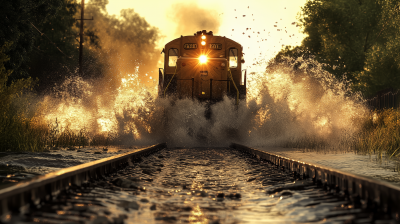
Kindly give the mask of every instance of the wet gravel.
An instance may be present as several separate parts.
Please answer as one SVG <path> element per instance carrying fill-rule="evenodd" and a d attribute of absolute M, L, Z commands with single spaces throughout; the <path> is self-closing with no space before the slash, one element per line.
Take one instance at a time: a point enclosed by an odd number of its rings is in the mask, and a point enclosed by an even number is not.
<path fill-rule="evenodd" d="M 233 149 L 227 148 L 198 148 L 194 149 L 165 149 L 134 162 L 124 169 L 102 179 L 89 183 L 82 187 L 73 186 L 68 190 L 62 193 L 54 200 L 32 209 L 30 213 L 23 215 L 16 214 L 3 218 L 3 222 L 16 223 L 175 223 L 211 223 L 215 224 L 230 223 L 341 223 L 397 223 L 377 208 L 369 207 L 359 201 L 350 199 L 344 194 L 315 185 L 310 179 L 302 179 L 292 173 L 288 173 L 265 161 L 261 161 Z"/>

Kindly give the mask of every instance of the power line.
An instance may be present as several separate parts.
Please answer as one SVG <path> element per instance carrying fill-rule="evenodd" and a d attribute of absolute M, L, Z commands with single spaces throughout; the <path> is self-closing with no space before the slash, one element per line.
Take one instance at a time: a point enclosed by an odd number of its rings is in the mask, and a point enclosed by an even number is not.
<path fill-rule="evenodd" d="M 68 58 L 73 58 L 68 56 L 63 52 L 63 51 L 59 49 L 57 45 L 53 42 L 51 40 L 46 34 L 41 32 L 37 27 L 33 25 L 33 23 L 29 21 L 32 26 L 42 35 L 40 36 L 45 36 L 58 50 L 59 51 L 65 56 Z"/>

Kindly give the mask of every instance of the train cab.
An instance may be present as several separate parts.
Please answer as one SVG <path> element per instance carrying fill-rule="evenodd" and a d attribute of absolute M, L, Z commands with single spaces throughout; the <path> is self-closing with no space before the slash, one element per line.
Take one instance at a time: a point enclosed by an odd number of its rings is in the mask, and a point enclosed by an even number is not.
<path fill-rule="evenodd" d="M 236 99 L 236 105 L 242 99 L 246 98 L 246 70 L 242 70 L 242 64 L 244 61 L 242 52 L 243 48 L 240 44 L 228 38 L 220 36 L 214 36 L 212 31 L 207 32 L 205 30 L 196 32 L 193 36 L 182 36 L 166 44 L 162 52 L 164 55 L 164 68 L 159 68 L 159 97 L 165 97 L 172 95 L 179 98 L 190 98 L 205 101 L 216 102 L 222 100 L 225 94 Z"/>

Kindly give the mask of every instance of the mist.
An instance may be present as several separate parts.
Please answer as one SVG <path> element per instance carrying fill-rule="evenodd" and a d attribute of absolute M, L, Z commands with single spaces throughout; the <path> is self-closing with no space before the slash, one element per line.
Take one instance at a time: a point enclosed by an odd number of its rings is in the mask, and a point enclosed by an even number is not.
<path fill-rule="evenodd" d="M 340 81 L 323 69 L 323 65 L 318 63 L 311 58 L 288 59 L 278 65 L 260 72 L 249 75 L 247 79 L 247 100 L 235 105 L 235 100 L 226 97 L 221 101 L 211 106 L 212 116 L 208 121 L 205 117 L 206 105 L 196 100 L 187 99 L 159 98 L 157 86 L 158 76 L 150 71 L 156 67 L 161 53 L 155 49 L 159 36 L 158 30 L 152 27 L 132 9 L 122 10 L 120 19 L 106 15 L 99 6 L 87 10 L 97 19 L 86 23 L 88 29 L 96 33 L 95 38 L 90 37 L 88 46 L 105 65 L 101 69 L 102 75 L 92 80 L 87 80 L 74 75 L 57 88 L 58 101 L 52 96 L 45 97 L 45 105 L 49 105 L 46 112 L 46 120 L 51 123 L 57 119 L 58 124 L 77 132 L 85 130 L 91 138 L 98 134 L 112 136 L 115 144 L 124 145 L 148 145 L 166 141 L 169 147 L 228 146 L 232 141 L 252 146 L 262 146 L 269 145 L 289 147 L 323 147 L 331 149 L 348 149 L 354 136 L 360 130 L 356 120 L 364 117 L 367 112 L 360 95 L 352 92 L 348 82 L 344 79 Z M 202 9 L 196 4 L 172 5 L 169 18 L 174 18 L 178 27 L 175 34 L 190 35 L 199 30 L 211 30 L 217 33 L 220 25 L 216 13 Z"/>
<path fill-rule="evenodd" d="M 85 12 L 85 18 L 93 18 L 93 20 L 84 20 L 84 28 L 83 77 L 76 71 L 65 75 L 64 81 L 54 86 L 51 93 L 44 96 L 43 103 L 44 107 L 43 112 L 45 120 L 63 129 L 68 129 L 75 132 L 83 130 L 90 136 L 107 133 L 124 133 L 124 130 L 116 130 L 120 127 L 122 129 L 127 126 L 115 126 L 118 121 L 123 122 L 132 118 L 137 111 L 133 111 L 129 116 L 121 112 L 121 108 L 130 109 L 129 103 L 149 96 L 144 94 L 154 95 L 158 82 L 158 75 L 157 64 L 162 56 L 157 46 L 160 36 L 158 28 L 152 26 L 142 17 L 132 9 L 122 9 L 119 17 L 109 15 L 106 11 L 107 0 L 93 0 L 86 3 Z M 111 130 L 111 125 L 115 130 Z"/>
<path fill-rule="evenodd" d="M 176 24 L 175 36 L 179 37 L 182 35 L 192 35 L 196 32 L 202 30 L 213 31 L 214 34 L 218 34 L 221 23 L 217 11 L 203 8 L 201 8 L 197 3 L 189 2 L 185 3 L 177 3 L 172 5 L 168 10 L 168 19 Z"/>
<path fill-rule="evenodd" d="M 85 14 L 96 19 L 85 22 L 85 28 L 88 35 L 94 34 L 92 36 L 88 36 L 85 47 L 92 51 L 98 61 L 100 61 L 103 67 L 100 73 L 101 80 L 96 80 L 104 87 L 114 90 L 120 86 L 122 78 L 127 78 L 127 75 L 137 72 L 141 74 L 139 78 L 142 84 L 151 86 L 155 86 L 155 78 L 158 78 L 157 64 L 161 57 L 160 52 L 161 50 L 157 48 L 157 43 L 161 37 L 158 28 L 152 26 L 142 17 L 132 9 L 122 9 L 119 17 L 109 15 L 104 11 L 107 2 L 96 0 L 92 0 L 85 10 Z"/>

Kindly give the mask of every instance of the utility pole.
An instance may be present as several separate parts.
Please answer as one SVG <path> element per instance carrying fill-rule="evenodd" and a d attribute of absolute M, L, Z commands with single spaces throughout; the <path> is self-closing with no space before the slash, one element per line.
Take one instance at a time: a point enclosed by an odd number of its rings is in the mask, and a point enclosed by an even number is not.
<path fill-rule="evenodd" d="M 83 72 L 82 62 L 83 52 L 83 44 L 84 40 L 83 35 L 84 15 L 84 0 L 81 0 L 81 15 L 80 32 L 80 40 L 79 45 L 80 43 L 79 50 L 79 74 L 82 78 Z"/>
<path fill-rule="evenodd" d="M 83 73 L 83 67 L 82 63 L 83 59 L 83 50 L 84 36 L 84 20 L 93 20 L 93 15 L 91 19 L 84 19 L 84 7 L 85 1 L 83 0 L 81 0 L 81 18 L 79 19 L 75 19 L 81 21 L 80 26 L 80 32 L 79 37 L 80 35 L 79 48 L 79 73 L 82 77 Z"/>

